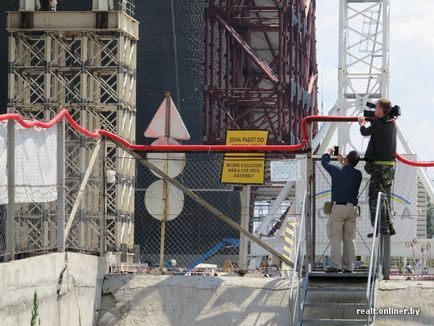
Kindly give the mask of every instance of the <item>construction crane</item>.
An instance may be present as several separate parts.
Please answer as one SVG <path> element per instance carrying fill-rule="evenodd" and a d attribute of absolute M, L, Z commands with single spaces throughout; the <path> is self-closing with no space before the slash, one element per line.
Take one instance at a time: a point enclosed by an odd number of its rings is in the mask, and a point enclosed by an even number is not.
<path fill-rule="evenodd" d="M 338 98 L 334 106 L 327 114 L 338 116 L 357 116 L 362 114 L 367 102 L 389 97 L 389 65 L 390 43 L 390 0 L 340 0 L 339 7 L 339 43 L 338 76 Z M 313 141 L 312 147 L 318 149 L 317 153 L 323 153 L 331 144 L 333 137 L 337 134 L 337 142 L 342 152 L 347 152 L 347 147 L 357 150 L 361 150 L 351 141 L 351 123 L 341 123 L 327 122 L 322 125 Z M 398 140 L 407 154 L 417 155 L 402 127 L 397 120 L 398 132 Z M 426 170 L 418 167 L 418 176 L 430 198 L 434 199 L 434 189 Z"/>

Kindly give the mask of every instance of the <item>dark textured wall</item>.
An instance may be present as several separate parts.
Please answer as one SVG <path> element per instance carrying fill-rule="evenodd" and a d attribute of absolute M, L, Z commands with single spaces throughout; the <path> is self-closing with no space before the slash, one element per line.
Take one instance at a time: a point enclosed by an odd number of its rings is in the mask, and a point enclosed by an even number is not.
<path fill-rule="evenodd" d="M 143 142 L 143 132 L 164 97 L 166 89 L 171 92 L 175 104 L 179 104 L 178 109 L 192 137 L 191 142 L 197 144 L 201 142 L 203 73 L 203 23 L 204 1 L 196 0 L 174 0 L 176 37 L 177 41 L 177 56 L 180 94 L 176 93 L 176 80 L 171 8 L 169 0 L 147 0 L 145 1 L 136 1 L 136 17 L 140 22 L 140 41 L 138 45 L 137 96 L 137 142 Z"/>
<path fill-rule="evenodd" d="M 137 92 L 137 143 L 150 143 L 153 139 L 144 139 L 143 133 L 163 99 L 166 90 L 170 91 L 187 128 L 191 136 L 191 140 L 183 143 L 202 144 L 203 80 L 204 44 L 204 6 L 207 1 L 199 0 L 174 0 L 175 20 L 172 20 L 170 0 L 146 0 L 136 2 L 136 18 L 140 23 L 140 40 L 138 45 Z M 166 238 L 166 254 L 188 253 L 202 253 L 206 251 L 224 238 L 240 236 L 238 232 L 222 222 L 203 208 L 186 198 L 183 212 L 179 217 L 167 224 L 167 234 L 173 235 Z M 137 191 L 136 199 L 135 240 L 140 244 L 145 255 L 154 253 L 159 248 L 160 234 L 159 222 L 148 214 L 143 204 L 144 192 Z M 201 193 L 200 195 L 230 216 L 239 216 L 239 193 Z M 213 162 L 203 161 L 203 164 L 186 163 L 195 166 L 186 168 L 181 177 L 182 182 L 203 178 L 203 184 L 197 184 L 191 188 L 206 188 L 210 186 L 210 179 L 215 179 L 215 187 L 219 187 L 219 175 L 208 175 L 207 166 Z M 156 179 L 145 169 L 138 167 L 138 188 L 145 188 Z M 173 22 L 175 23 L 177 50 L 177 59 L 179 79 L 179 94 L 177 94 L 173 31 L 172 30 Z"/>

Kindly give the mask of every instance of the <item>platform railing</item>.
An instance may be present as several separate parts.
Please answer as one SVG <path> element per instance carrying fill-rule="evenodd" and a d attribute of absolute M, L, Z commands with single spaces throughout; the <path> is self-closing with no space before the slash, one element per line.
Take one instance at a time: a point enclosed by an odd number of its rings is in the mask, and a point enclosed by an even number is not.
<path fill-rule="evenodd" d="M 378 193 L 373 235 L 373 239 L 371 247 L 371 253 L 367 285 L 366 296 L 368 303 L 368 307 L 374 307 L 376 302 L 376 289 L 377 289 L 379 280 L 382 278 L 383 252 L 383 238 L 380 231 L 381 222 L 381 213 L 382 201 L 386 199 L 386 195 L 381 192 Z M 375 314 L 369 315 L 369 323 L 373 323 L 375 320 Z"/>
<path fill-rule="evenodd" d="M 303 282 L 301 281 L 303 276 L 304 259 L 305 255 L 305 238 L 303 235 L 305 231 L 306 219 L 306 206 L 310 199 L 310 194 L 307 192 L 305 192 L 300 216 L 300 220 L 297 227 L 296 238 L 296 250 L 290 290 L 290 295 L 292 306 L 292 325 L 295 325 L 297 320 L 299 320 L 302 314 L 303 301 L 305 297 L 306 286 L 304 287 L 302 286 Z M 295 282 L 297 285 L 297 289 L 294 297 Z M 302 296 L 300 297 L 302 291 L 304 291 Z M 302 299 L 300 302 L 300 298 Z"/>

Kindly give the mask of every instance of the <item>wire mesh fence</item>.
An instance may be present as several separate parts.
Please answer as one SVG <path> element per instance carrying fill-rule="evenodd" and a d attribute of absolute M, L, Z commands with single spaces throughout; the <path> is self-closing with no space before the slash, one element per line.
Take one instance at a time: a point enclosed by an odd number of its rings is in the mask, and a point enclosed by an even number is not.
<path fill-rule="evenodd" d="M 157 214 L 154 206 L 159 206 L 164 199 L 155 195 L 152 189 L 163 182 L 147 168 L 139 164 L 137 171 L 135 238 L 141 249 L 141 262 L 159 268 L 163 233 L 164 231 L 164 267 L 171 267 L 176 261 L 176 267 L 180 270 L 189 270 L 210 264 L 221 270 L 239 269 L 245 258 L 247 269 L 254 270 L 274 264 L 265 258 L 273 255 L 252 241 L 244 240 L 240 235 L 240 231 L 226 223 L 208 209 L 193 199 L 180 193 L 172 192 L 169 199 L 171 203 L 175 201 L 182 202 L 182 209 L 167 207 L 167 222 L 163 222 L 165 214 Z M 281 252 L 287 240 L 289 247 L 294 239 L 285 237 L 283 231 L 288 220 L 295 221 L 300 210 L 295 211 L 295 178 L 291 183 L 290 187 L 286 187 L 279 204 L 273 208 L 274 201 L 283 190 L 290 174 L 295 174 L 289 170 L 299 169 L 297 165 L 285 164 L 287 157 L 267 156 L 264 181 L 262 185 L 247 185 L 221 183 L 221 177 L 224 158 L 223 154 L 201 153 L 189 153 L 186 157 L 185 169 L 175 179 L 209 204 L 238 224 L 242 224 L 243 206 L 247 208 L 247 228 L 251 233 L 256 234 L 264 220 L 267 225 L 262 227 L 262 240 L 272 244 L 273 248 Z M 246 256 L 240 258 L 240 251 L 243 241 L 248 242 Z M 243 202 L 243 192 L 248 189 L 247 202 Z M 165 162 L 170 166 L 170 159 Z M 162 223 L 166 224 L 163 232 Z M 164 212 L 162 207 L 159 212 Z"/>
<path fill-rule="evenodd" d="M 221 270 L 262 270 L 269 268 L 279 269 L 280 265 L 263 243 L 280 254 L 286 250 L 285 259 L 292 260 L 294 246 L 292 234 L 285 234 L 289 222 L 296 226 L 298 210 L 296 206 L 296 184 L 299 179 L 299 161 L 283 156 L 268 155 L 264 162 L 263 170 L 258 170 L 265 182 L 254 185 L 245 185 L 220 182 L 225 154 L 201 153 L 148 154 L 148 161 L 181 183 L 183 187 L 204 201 L 206 205 L 163 180 L 159 175 L 140 164 L 127 164 L 136 168 L 134 194 L 123 194 L 127 188 L 122 187 L 124 178 L 112 161 L 124 152 L 99 141 L 95 141 L 80 134 L 68 125 L 62 123 L 48 129 L 24 129 L 13 123 L 14 133 L 7 133 L 8 124 L 3 124 L 3 170 L 11 179 L 3 182 L 1 191 L 9 196 L 0 208 L 0 256 L 7 260 L 35 253 L 68 250 L 103 254 L 107 251 L 117 252 L 122 249 L 107 244 L 109 238 L 113 237 L 121 244 L 131 237 L 140 248 L 140 261 L 151 267 L 175 267 L 179 270 L 188 271 L 210 264 Z M 124 223 L 122 210 L 114 212 L 111 206 L 122 207 L 123 198 L 133 198 L 135 202 L 135 214 L 132 223 Z M 240 223 L 254 241 L 240 235 Z M 245 157 L 240 159 L 245 166 L 257 166 L 251 163 Z M 229 219 L 233 224 L 224 221 L 220 214 Z M 18 135 L 28 133 L 20 142 Z M 22 149 L 21 143 L 31 146 Z M 116 195 L 106 196 L 111 191 Z M 279 203 L 274 202 L 279 197 Z"/>
<path fill-rule="evenodd" d="M 293 262 L 296 230 L 299 225 L 301 204 L 306 186 L 306 160 L 287 155 L 267 154 L 265 158 L 246 156 L 240 158 L 241 165 L 256 167 L 258 162 L 248 165 L 245 160 L 264 160 L 263 169 L 233 172 L 248 177 L 252 173 L 259 173 L 264 180 L 252 186 L 222 181 L 222 173 L 226 166 L 224 153 L 148 153 L 147 162 L 158 168 L 163 174 L 178 181 L 182 187 L 178 187 L 142 164 L 127 164 L 135 169 L 134 187 L 123 187 L 124 177 L 113 163 L 123 151 L 88 138 L 78 133 L 66 124 L 59 124 L 51 129 L 29 131 L 12 123 L 2 123 L 1 128 L 2 155 L 0 159 L 3 172 L 0 192 L 0 256 L 59 250 L 70 250 L 103 254 L 107 251 L 120 251 L 118 247 L 105 244 L 111 236 L 120 244 L 131 238 L 140 247 L 139 260 L 150 267 L 169 268 L 187 272 L 210 264 L 221 270 L 259 270 L 263 268 L 280 268 L 280 260 L 270 251 L 274 250 L 281 256 Z M 392 210 L 398 234 L 392 238 L 392 256 L 418 256 L 413 245 L 427 216 L 420 209 L 424 204 L 415 168 L 398 163 L 392 194 Z M 313 223 L 316 264 L 325 266 L 329 248 L 326 233 L 327 216 L 322 212 L 323 202 L 331 199 L 331 179 L 316 159 L 313 166 L 314 184 Z M 369 256 L 370 240 L 365 237 L 371 230 L 368 205 L 368 177 L 361 161 L 357 168 L 364 172 L 359 199 L 362 214 L 358 219 L 356 239 L 356 255 L 363 257 Z M 134 219 L 125 224 L 122 209 L 114 212 L 112 205 L 122 208 L 123 197 L 134 200 Z M 249 232 L 250 240 L 241 232 L 240 226 Z M 426 246 L 424 256 L 427 262 L 430 248 Z M 8 138 L 10 130 L 14 130 L 12 139 Z M 131 189 L 135 194 L 123 194 Z"/>
<path fill-rule="evenodd" d="M 2 170 L 2 177 L 0 187 L 0 259 L 8 260 L 42 252 L 69 250 L 96 253 L 101 252 L 104 232 L 104 187 L 101 181 L 104 173 L 102 164 L 98 163 L 90 166 L 89 161 L 96 147 L 96 142 L 79 134 L 70 127 L 61 123 L 47 129 L 41 128 L 23 128 L 13 121 L 0 124 L 1 133 L 0 142 L 2 155 L 0 162 Z M 101 151 L 96 153 L 98 158 L 105 154 Z M 84 177 L 89 168 L 88 179 Z"/>
<path fill-rule="evenodd" d="M 392 217 L 397 234 L 391 237 L 392 248 L 391 256 L 404 257 L 413 255 L 408 245 L 421 236 L 417 231 L 426 223 L 426 213 L 420 208 L 426 206 L 426 197 L 424 201 L 423 198 L 424 189 L 418 188 L 418 181 L 416 168 L 398 162 L 396 163 L 395 178 L 392 187 L 392 194 L 391 209 Z M 315 187 L 314 191 L 315 195 L 314 207 L 315 213 L 314 225 L 315 241 L 314 246 L 317 267 L 323 267 L 327 265 L 327 257 L 330 251 L 329 242 L 326 232 L 326 228 L 328 216 L 323 211 L 323 206 L 326 201 L 331 201 L 331 176 L 322 168 L 320 160 L 317 159 L 314 165 Z M 359 204 L 361 209 L 361 213 L 357 220 L 357 224 L 355 244 L 356 254 L 359 258 L 359 264 L 362 265 L 368 261 L 363 257 L 370 257 L 371 239 L 367 238 L 367 234 L 372 232 L 368 202 L 369 181 L 370 177 L 364 170 L 365 161 L 360 161 L 356 168 L 362 171 L 363 177 L 359 193 Z M 334 164 L 340 165 L 337 161 Z M 425 238 L 426 234 L 421 237 Z"/>

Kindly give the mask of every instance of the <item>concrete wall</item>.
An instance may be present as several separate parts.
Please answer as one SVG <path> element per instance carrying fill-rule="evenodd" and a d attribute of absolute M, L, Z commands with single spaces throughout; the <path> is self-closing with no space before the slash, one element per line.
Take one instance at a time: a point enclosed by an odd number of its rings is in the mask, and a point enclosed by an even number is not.
<path fill-rule="evenodd" d="M 94 325 L 100 304 L 102 282 L 105 274 L 106 267 L 104 258 L 74 253 L 53 253 L 7 263 L 0 264 L 0 325 L 5 326 L 11 326 L 30 325 L 34 292 L 36 291 L 39 301 L 39 315 L 40 325 L 47 326 L 68 326 L 79 325 L 83 326 Z"/>
<path fill-rule="evenodd" d="M 284 279 L 229 276 L 222 277 L 190 276 L 153 276 L 111 275 L 104 280 L 102 304 L 97 325 L 106 326 L 153 325 L 174 325 L 178 326 L 203 325 L 209 326 L 234 325 L 290 325 L 289 289 L 290 285 L 288 279 Z"/>
<path fill-rule="evenodd" d="M 376 315 L 376 326 L 393 326 L 397 325 L 408 326 L 417 326 L 434 325 L 434 281 L 393 280 L 389 281 L 384 281 L 380 282 L 377 303 L 377 309 L 400 308 L 407 308 L 420 309 L 419 315 L 411 314 Z"/>
<path fill-rule="evenodd" d="M 201 325 L 211 326 L 230 325 L 291 325 L 291 313 L 289 295 L 289 280 L 285 279 L 246 277 L 206 277 L 134 275 L 109 275 L 104 282 L 102 303 L 97 325 L 106 326 L 154 325 L 180 326 Z M 419 315 L 376 315 L 376 326 L 411 326 L 434 325 L 434 281 L 403 281 L 395 280 L 380 282 L 378 294 L 377 309 L 392 308 L 415 308 L 420 309 Z"/>

